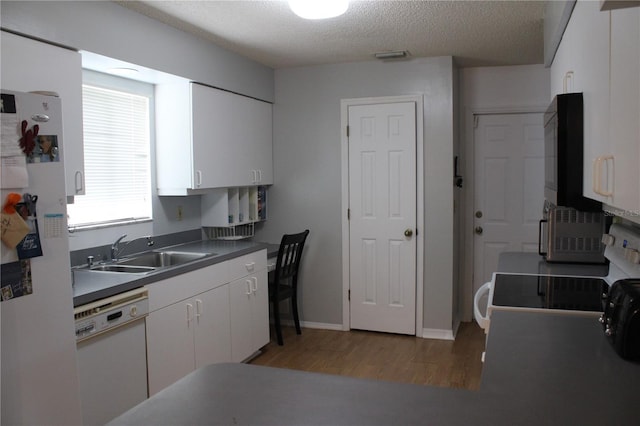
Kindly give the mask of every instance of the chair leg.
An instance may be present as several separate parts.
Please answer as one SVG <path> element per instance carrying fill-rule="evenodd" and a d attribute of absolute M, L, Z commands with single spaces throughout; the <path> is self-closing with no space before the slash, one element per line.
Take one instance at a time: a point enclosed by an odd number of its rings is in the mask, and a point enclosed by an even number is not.
<path fill-rule="evenodd" d="M 294 291 L 294 295 L 291 298 L 291 300 L 293 315 L 296 331 L 297 334 L 300 335 L 301 331 L 299 319 L 297 301 L 297 296 Z"/>
<path fill-rule="evenodd" d="M 278 345 L 282 346 L 283 344 L 283 340 L 280 320 L 279 307 L 279 301 L 275 300 L 273 302 L 273 309 L 275 328 Z"/>

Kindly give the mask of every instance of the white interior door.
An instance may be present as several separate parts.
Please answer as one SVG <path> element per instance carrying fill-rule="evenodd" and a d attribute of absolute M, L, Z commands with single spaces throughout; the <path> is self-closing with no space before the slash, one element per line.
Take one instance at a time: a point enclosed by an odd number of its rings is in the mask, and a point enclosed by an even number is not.
<path fill-rule="evenodd" d="M 348 110 L 349 144 L 350 272 L 350 328 L 406 334 L 415 334 L 416 299 L 416 107 L 414 102 L 394 103 L 350 106 Z"/>
<path fill-rule="evenodd" d="M 528 252 L 538 252 L 538 222 L 542 217 L 544 198 L 544 138 L 543 117 L 541 113 L 527 113 L 525 114 L 506 114 L 478 115 L 474 133 L 475 166 L 474 173 L 474 294 L 483 283 L 489 281 L 492 273 L 496 271 L 499 254 L 505 251 Z"/>

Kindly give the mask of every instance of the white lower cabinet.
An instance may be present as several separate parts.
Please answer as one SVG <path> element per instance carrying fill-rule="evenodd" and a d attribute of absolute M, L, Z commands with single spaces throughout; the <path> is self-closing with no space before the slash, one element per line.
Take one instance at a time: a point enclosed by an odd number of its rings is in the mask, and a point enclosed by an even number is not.
<path fill-rule="evenodd" d="M 269 342 L 268 282 L 268 274 L 266 268 L 258 272 L 235 281 L 229 284 L 230 295 L 231 329 L 231 356 L 233 362 L 240 362 L 246 359 Z"/>
<path fill-rule="evenodd" d="M 208 291 L 190 299 L 176 303 L 151 313 L 147 319 L 147 346 L 150 395 L 154 394 L 199 367 L 214 363 L 231 361 L 231 357 L 228 292 L 229 288 L 227 284 Z"/>
<path fill-rule="evenodd" d="M 160 281 L 148 285 L 150 313 L 146 320 L 149 395 L 153 395 L 196 369 L 209 364 L 234 361 L 242 361 L 269 342 L 267 251 L 261 250 L 252 253 Z"/>

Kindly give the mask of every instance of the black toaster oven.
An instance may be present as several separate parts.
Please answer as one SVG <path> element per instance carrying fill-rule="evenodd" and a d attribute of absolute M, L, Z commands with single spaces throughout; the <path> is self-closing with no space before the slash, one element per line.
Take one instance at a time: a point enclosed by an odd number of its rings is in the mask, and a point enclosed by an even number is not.
<path fill-rule="evenodd" d="M 627 279 L 616 281 L 610 288 L 606 298 L 604 312 L 601 318 L 605 333 L 608 339 L 612 344 L 616 351 L 622 358 L 636 361 L 640 361 L 640 278 L 636 279 Z"/>

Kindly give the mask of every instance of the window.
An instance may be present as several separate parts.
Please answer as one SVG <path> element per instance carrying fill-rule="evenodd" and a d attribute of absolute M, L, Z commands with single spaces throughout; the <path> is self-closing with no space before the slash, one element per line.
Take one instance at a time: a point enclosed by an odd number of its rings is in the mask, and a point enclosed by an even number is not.
<path fill-rule="evenodd" d="M 68 206 L 70 227 L 83 228 L 125 223 L 152 219 L 151 199 L 150 158 L 151 110 L 153 102 L 153 85 L 97 73 L 85 71 L 83 78 L 83 116 L 84 138 L 85 179 L 86 195 L 75 197 L 75 203 Z"/>

